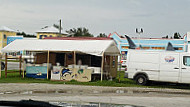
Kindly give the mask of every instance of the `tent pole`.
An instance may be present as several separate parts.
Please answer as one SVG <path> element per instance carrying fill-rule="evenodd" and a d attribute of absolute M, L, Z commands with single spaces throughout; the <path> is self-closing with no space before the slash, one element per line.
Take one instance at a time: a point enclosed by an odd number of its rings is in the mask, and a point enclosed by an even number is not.
<path fill-rule="evenodd" d="M 104 51 L 103 53 L 101 65 L 101 82 L 103 79 L 103 71 L 104 59 Z"/>
<path fill-rule="evenodd" d="M 2 59 L 2 57 L 1 52 L 0 54 L 0 63 Z M 1 77 L 1 63 L 0 65 L 0 79 Z"/>
<path fill-rule="evenodd" d="M 49 51 L 48 49 L 47 61 L 47 78 L 48 80 L 49 70 Z"/>
<path fill-rule="evenodd" d="M 24 49 L 21 57 L 23 64 L 23 70 L 22 68 L 23 72 L 22 73 L 24 79 L 25 66 L 24 57 L 23 59 L 24 53 Z"/>
<path fill-rule="evenodd" d="M 22 65 L 21 63 L 22 59 L 21 61 L 22 55 L 22 53 L 19 57 L 19 72 L 21 77 L 21 67 Z"/>
<path fill-rule="evenodd" d="M 5 55 L 5 78 L 7 78 L 7 52 Z"/>
<path fill-rule="evenodd" d="M 122 65 L 121 60 L 122 55 L 120 53 L 120 58 L 119 65 L 120 63 L 119 72 L 119 83 L 120 81 L 120 74 Z"/>

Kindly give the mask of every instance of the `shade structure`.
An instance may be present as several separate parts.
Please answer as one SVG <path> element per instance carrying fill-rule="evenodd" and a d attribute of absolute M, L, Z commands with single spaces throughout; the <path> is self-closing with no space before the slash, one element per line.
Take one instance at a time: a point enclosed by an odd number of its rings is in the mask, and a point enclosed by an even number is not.
<path fill-rule="evenodd" d="M 84 53 L 93 55 L 98 56 L 102 56 L 103 54 L 114 55 L 119 55 L 120 53 L 120 52 L 115 43 L 113 40 L 15 40 L 1 50 L 1 52 L 5 52 L 4 53 L 8 52 L 12 52 L 27 51 L 64 51 L 68 52 L 72 51 Z"/>

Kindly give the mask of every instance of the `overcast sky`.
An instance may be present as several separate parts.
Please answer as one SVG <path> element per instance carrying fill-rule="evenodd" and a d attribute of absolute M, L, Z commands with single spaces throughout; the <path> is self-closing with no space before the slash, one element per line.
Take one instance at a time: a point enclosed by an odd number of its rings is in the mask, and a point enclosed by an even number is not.
<path fill-rule="evenodd" d="M 100 33 L 104 33 L 108 34 L 116 31 L 120 35 L 138 36 L 135 32 L 135 28 L 142 28 L 145 30 L 141 37 L 146 37 L 159 38 L 167 35 L 172 36 L 174 32 L 179 32 L 183 36 L 186 32 L 190 31 L 190 0 L 0 0 L 0 26 L 6 26 L 12 29 L 26 32 L 27 33 L 34 33 L 40 29 L 45 26 L 50 26 L 54 24 L 59 24 L 59 19 L 62 19 L 62 26 L 64 30 L 68 30 L 72 28 L 85 27 L 89 29 L 92 34 L 97 35 Z"/>

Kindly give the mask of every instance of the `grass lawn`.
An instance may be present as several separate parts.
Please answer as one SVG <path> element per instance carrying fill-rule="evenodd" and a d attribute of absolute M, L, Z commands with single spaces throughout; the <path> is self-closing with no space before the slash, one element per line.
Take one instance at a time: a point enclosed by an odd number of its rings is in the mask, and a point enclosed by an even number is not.
<path fill-rule="evenodd" d="M 12 59 L 10 60 L 10 59 L 6 61 L 8 62 L 19 62 L 19 60 L 14 60 Z M 3 58 L 1 61 L 5 62 L 5 60 Z"/>
<path fill-rule="evenodd" d="M 84 82 L 70 81 L 69 82 L 63 81 L 53 81 L 45 79 L 40 79 L 26 78 L 28 77 L 23 78 L 19 75 L 19 71 L 17 71 L 14 73 L 9 73 L 7 74 L 7 78 L 5 78 L 5 73 L 6 72 L 2 71 L 2 77 L 0 79 L 0 83 L 42 83 L 59 84 L 66 84 L 83 85 L 100 86 L 107 86 L 124 87 L 141 87 L 158 88 L 167 88 L 184 89 L 190 89 L 190 86 L 188 85 L 178 85 L 163 83 L 155 83 L 148 86 L 142 86 L 138 85 L 132 80 L 125 78 L 124 77 L 124 72 L 121 71 L 121 72 L 118 72 L 118 74 L 117 78 L 112 81 L 105 80 L 101 82 L 101 81 Z M 120 83 L 119 80 L 119 73 L 120 73 Z"/>

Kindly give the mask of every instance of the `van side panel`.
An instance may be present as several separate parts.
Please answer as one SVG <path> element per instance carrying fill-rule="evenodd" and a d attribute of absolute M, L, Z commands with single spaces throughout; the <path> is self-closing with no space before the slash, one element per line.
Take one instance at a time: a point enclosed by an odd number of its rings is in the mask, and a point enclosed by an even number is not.
<path fill-rule="evenodd" d="M 128 53 L 127 67 L 128 69 L 128 77 L 132 79 L 133 79 L 136 74 L 140 73 L 144 73 L 148 75 L 148 79 L 151 80 L 158 80 L 159 78 L 158 79 L 159 73 L 159 53 L 157 52 L 152 52 L 142 51 L 134 50 L 130 50 Z"/>
<path fill-rule="evenodd" d="M 153 63 L 158 64 L 159 63 L 159 59 L 158 56 L 159 58 L 159 53 L 143 52 L 138 51 L 138 52 L 133 51 L 130 55 L 130 62 L 134 62 L 149 63 Z"/>
<path fill-rule="evenodd" d="M 160 74 L 159 79 L 160 81 L 173 82 L 178 82 L 179 78 L 179 70 L 180 72 L 179 59 L 180 61 L 179 56 L 180 56 L 179 53 L 167 52 L 161 52 L 160 55 L 161 53 L 160 60 Z"/>

